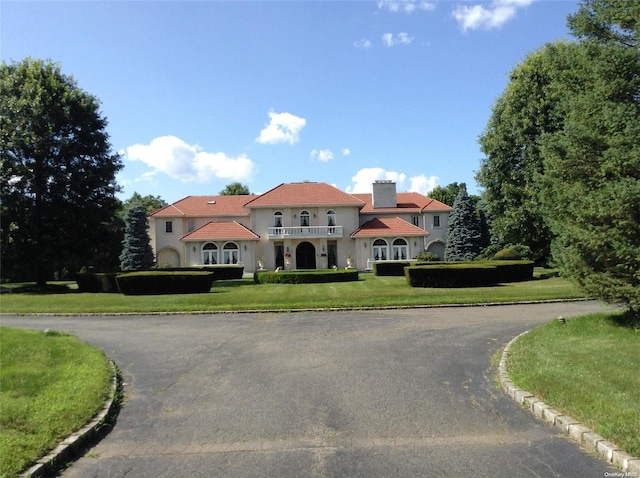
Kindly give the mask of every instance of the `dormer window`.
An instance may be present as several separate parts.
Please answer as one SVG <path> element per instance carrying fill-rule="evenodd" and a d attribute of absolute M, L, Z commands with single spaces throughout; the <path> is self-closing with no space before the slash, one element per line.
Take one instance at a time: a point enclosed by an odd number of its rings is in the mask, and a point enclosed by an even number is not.
<path fill-rule="evenodd" d="M 309 211 L 304 210 L 300 212 L 300 225 L 304 227 L 308 227 L 310 224 L 310 215 Z"/>

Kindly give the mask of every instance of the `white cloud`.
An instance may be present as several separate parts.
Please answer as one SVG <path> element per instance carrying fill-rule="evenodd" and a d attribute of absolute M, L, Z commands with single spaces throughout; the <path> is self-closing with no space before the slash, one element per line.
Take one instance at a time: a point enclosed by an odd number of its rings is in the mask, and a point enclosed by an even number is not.
<path fill-rule="evenodd" d="M 457 6 L 454 10 L 452 14 L 464 32 L 465 30 L 473 30 L 481 28 L 488 29 L 498 28 L 517 15 L 517 9 L 523 8 L 531 4 L 535 0 L 493 0 L 486 6 L 479 4 L 470 6 L 464 5 Z"/>
<path fill-rule="evenodd" d="M 410 184 L 409 191 L 413 192 L 417 192 L 421 194 L 426 195 L 431 191 L 439 184 L 440 178 L 436 176 L 426 176 L 424 174 L 417 176 L 410 178 Z"/>
<path fill-rule="evenodd" d="M 270 110 L 269 114 L 270 120 L 269 124 L 264 127 L 256 141 L 263 144 L 274 144 L 287 142 L 290 144 L 298 143 L 300 132 L 306 123 L 305 119 L 286 112 L 282 113 L 276 113 Z"/>
<path fill-rule="evenodd" d="M 133 161 L 141 161 L 154 170 L 143 174 L 142 180 L 151 180 L 159 171 L 172 178 L 185 182 L 196 182 L 203 183 L 217 178 L 239 180 L 249 180 L 252 176 L 255 165 L 245 154 L 235 157 L 231 157 L 222 152 L 212 153 L 204 151 L 198 145 L 190 145 L 175 136 L 164 136 L 153 139 L 148 145 L 136 144 L 126 148 L 126 158 Z"/>
<path fill-rule="evenodd" d="M 352 179 L 352 184 L 346 188 L 346 192 L 351 193 L 372 193 L 372 184 L 377 180 L 393 180 L 396 184 L 396 189 L 398 192 L 405 191 L 405 182 L 407 178 L 406 174 L 394 171 L 388 171 L 382 168 L 377 167 L 360 169 Z M 427 176 L 423 175 L 409 177 L 409 191 L 427 195 L 431 190 L 437 186 L 439 182 L 439 178 L 435 176 Z"/>
<path fill-rule="evenodd" d="M 343 156 L 347 156 L 350 155 L 351 152 L 349 148 L 343 148 L 342 150 L 342 154 Z"/>
<path fill-rule="evenodd" d="M 379 9 L 386 9 L 393 13 L 402 12 L 410 14 L 416 11 L 433 11 L 436 7 L 435 3 L 422 0 L 379 0 L 377 3 Z"/>
<path fill-rule="evenodd" d="M 352 179 L 353 184 L 346 188 L 346 192 L 351 193 L 368 193 L 372 192 L 372 184 L 377 180 L 391 180 L 396 182 L 396 187 L 398 191 L 403 190 L 404 182 L 406 178 L 406 174 L 393 171 L 387 171 L 382 168 L 375 167 L 373 168 L 366 168 L 360 169 Z"/>
<path fill-rule="evenodd" d="M 391 33 L 386 33 L 382 35 L 382 41 L 385 47 L 390 47 L 400 45 L 407 45 L 412 44 L 413 38 L 409 36 L 407 32 L 400 32 L 396 37 Z"/>
<path fill-rule="evenodd" d="M 323 162 L 327 162 L 333 159 L 334 159 L 334 155 L 332 151 L 328 149 L 319 150 L 313 149 L 310 154 L 313 159 L 318 159 L 318 160 Z"/>
<path fill-rule="evenodd" d="M 370 41 L 366 39 L 362 39 L 360 40 L 354 41 L 353 45 L 357 48 L 364 49 L 368 49 L 372 47 L 371 41 Z"/>

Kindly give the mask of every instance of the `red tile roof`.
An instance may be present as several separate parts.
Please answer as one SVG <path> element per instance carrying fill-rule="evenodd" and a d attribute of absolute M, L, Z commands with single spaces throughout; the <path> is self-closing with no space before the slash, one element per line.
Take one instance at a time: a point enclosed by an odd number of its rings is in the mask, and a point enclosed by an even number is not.
<path fill-rule="evenodd" d="M 364 202 L 365 206 L 361 209 L 360 213 L 364 214 L 371 213 L 388 213 L 392 212 L 399 213 L 405 212 L 406 213 L 420 213 L 430 211 L 451 211 L 451 207 L 439 201 L 430 198 L 416 192 L 401 192 L 396 194 L 397 204 L 397 208 L 373 208 L 372 199 L 372 194 L 354 194 L 354 196 Z"/>
<path fill-rule="evenodd" d="M 222 240 L 258 240 L 259 236 L 244 226 L 236 222 L 214 222 L 212 221 L 182 237 L 182 241 Z"/>
<path fill-rule="evenodd" d="M 364 224 L 350 235 L 351 238 L 364 237 L 410 236 L 425 236 L 430 233 L 398 217 L 388 218 L 374 218 Z"/>
<path fill-rule="evenodd" d="M 184 216 L 193 217 L 226 217 L 249 216 L 249 211 L 243 207 L 248 202 L 258 197 L 257 195 L 239 195 L 235 196 L 188 196 L 170 205 L 152 212 L 149 216 L 156 217 L 180 217 Z"/>
<path fill-rule="evenodd" d="M 365 204 L 360 200 L 352 195 L 346 193 L 326 183 L 304 182 L 300 183 L 285 183 L 278 186 L 247 203 L 246 208 L 268 207 L 305 206 L 356 206 L 361 207 Z"/>

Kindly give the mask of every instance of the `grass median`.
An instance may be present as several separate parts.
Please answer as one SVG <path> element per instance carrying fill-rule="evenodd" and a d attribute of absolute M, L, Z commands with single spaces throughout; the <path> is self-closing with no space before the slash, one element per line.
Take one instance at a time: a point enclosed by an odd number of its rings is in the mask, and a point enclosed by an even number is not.
<path fill-rule="evenodd" d="M 108 360 L 102 352 L 70 335 L 47 331 L 32 331 L 0 327 L 0 403 L 0 477 L 15 476 L 42 456 L 70 434 L 83 426 L 102 408 L 111 383 L 111 370 Z"/>
<path fill-rule="evenodd" d="M 71 313 L 76 314 L 93 313 L 164 312 L 270 310 L 312 309 L 403 306 L 412 306 L 523 301 L 575 298 L 583 297 L 580 290 L 564 279 L 555 277 L 488 287 L 457 288 L 451 289 L 413 288 L 408 285 L 404 277 L 379 277 L 372 274 L 360 274 L 360 281 L 354 282 L 311 284 L 256 284 L 250 279 L 246 279 L 215 282 L 209 293 L 201 294 L 154 295 L 146 296 L 127 296 L 116 294 L 81 293 L 75 290 L 33 293 L 4 293 L 0 299 L 0 310 L 4 313 L 30 314 L 35 313 Z"/>
<path fill-rule="evenodd" d="M 507 363 L 509 376 L 517 386 L 533 394 L 554 408 L 585 424 L 600 435 L 618 445 L 633 456 L 640 456 L 640 321 L 627 313 L 613 314 L 597 314 L 567 319 L 565 325 L 555 320 L 534 329 L 517 340 L 510 350 Z"/>

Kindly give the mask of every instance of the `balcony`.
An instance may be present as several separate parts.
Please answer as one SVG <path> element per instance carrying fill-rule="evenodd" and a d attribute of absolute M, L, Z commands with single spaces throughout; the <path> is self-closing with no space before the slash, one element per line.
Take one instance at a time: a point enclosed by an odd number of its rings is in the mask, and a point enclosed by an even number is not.
<path fill-rule="evenodd" d="M 309 239 L 316 238 L 341 238 L 343 235 L 343 226 L 298 226 L 294 227 L 268 227 L 268 239 L 288 239 L 305 238 Z"/>

